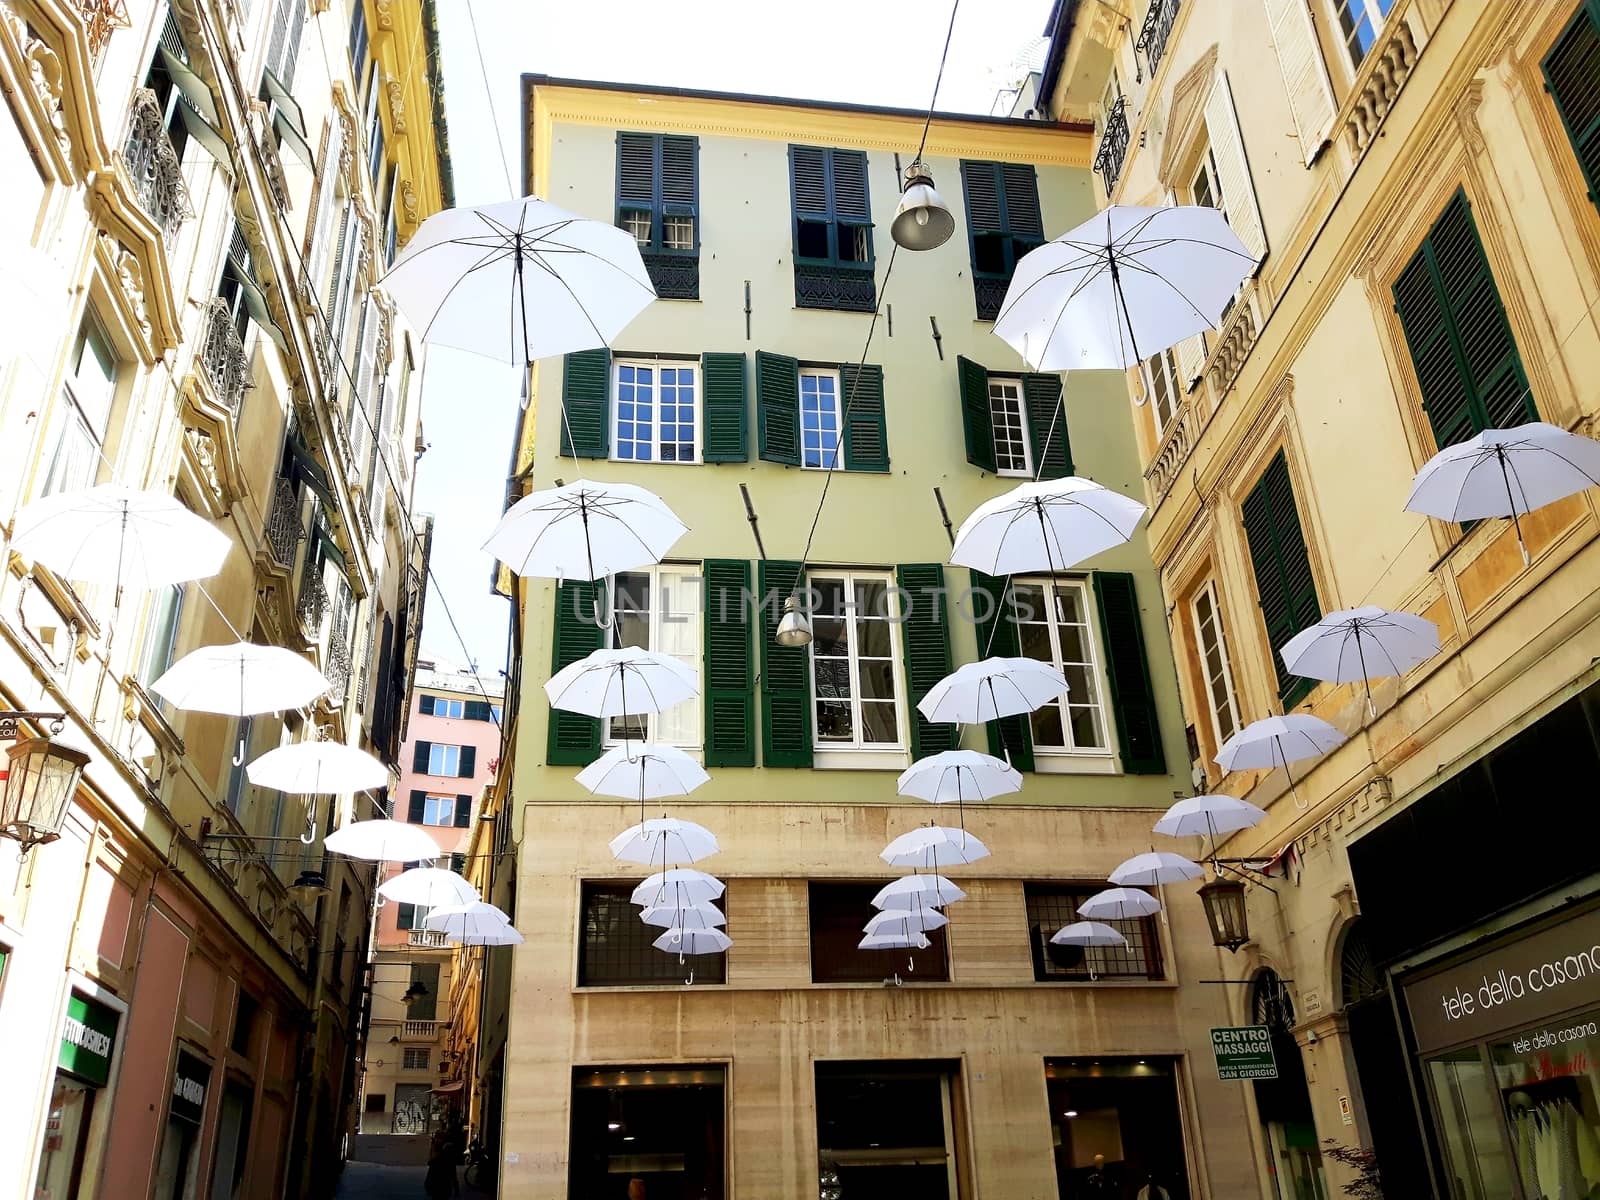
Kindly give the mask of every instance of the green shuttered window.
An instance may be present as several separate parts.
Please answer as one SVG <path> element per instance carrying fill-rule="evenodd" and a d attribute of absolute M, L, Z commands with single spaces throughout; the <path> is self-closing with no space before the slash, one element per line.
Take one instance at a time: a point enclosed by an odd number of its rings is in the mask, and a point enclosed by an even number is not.
<path fill-rule="evenodd" d="M 1257 588 L 1259 603 L 1277 675 L 1279 696 L 1286 711 L 1298 704 L 1314 688 L 1314 681 L 1288 673 L 1279 651 L 1295 634 L 1320 620 L 1321 610 L 1285 456 L 1280 449 L 1242 504 L 1242 515 Z"/>
<path fill-rule="evenodd" d="M 1020 641 L 1009 589 L 1005 581 L 974 570 L 970 573 L 973 592 L 971 597 L 972 613 L 977 622 L 979 658 L 1020 656 Z M 990 753 L 1006 760 L 1018 771 L 1032 771 L 1035 765 L 1031 729 L 1027 714 L 1021 714 L 986 723 Z"/>
<path fill-rule="evenodd" d="M 607 458 L 609 454 L 609 403 L 610 353 L 604 348 L 571 353 L 565 356 L 563 375 L 563 424 L 560 435 L 561 454 L 568 457 Z"/>
<path fill-rule="evenodd" d="M 1018 259 L 1045 241 L 1035 167 L 1028 164 L 962 161 L 961 172 L 967 217 L 977 316 L 980 320 L 991 321 L 997 316 Z"/>
<path fill-rule="evenodd" d="M 759 564 L 757 592 L 761 654 L 761 690 L 762 762 L 769 767 L 811 767 L 812 759 L 810 676 L 810 656 L 807 647 L 783 648 L 774 641 L 784 599 L 794 593 L 801 566 L 798 562 L 764 560 Z"/>
<path fill-rule="evenodd" d="M 698 143 L 695 137 L 622 131 L 618 133 L 617 194 L 617 225 L 634 235 L 657 295 L 663 299 L 697 300 L 699 296 Z"/>
<path fill-rule="evenodd" d="M 883 372 L 880 365 L 845 363 L 805 367 L 808 387 L 818 383 L 809 377 L 820 372 L 827 392 L 814 394 L 813 399 L 823 410 L 802 415 L 800 364 L 794 357 L 762 351 L 756 353 L 757 443 L 759 459 L 785 465 L 825 466 L 835 461 L 846 470 L 883 473 L 890 471 Z M 842 425 L 843 453 L 832 450 L 835 441 L 819 441 L 818 423 L 834 437 Z M 809 457 L 802 455 L 802 446 L 808 447 Z"/>
<path fill-rule="evenodd" d="M 852 364 L 839 365 L 844 431 L 844 466 L 846 470 L 857 471 L 885 472 L 889 470 L 882 367 L 874 364 Z"/>
<path fill-rule="evenodd" d="M 900 628 L 910 721 L 912 755 L 914 759 L 956 748 L 956 733 L 954 725 L 929 723 L 916 708 L 927 692 L 951 671 L 951 653 L 945 601 L 945 577 L 942 563 L 901 565 L 897 568 L 896 582 L 902 593 L 903 617 Z"/>
<path fill-rule="evenodd" d="M 871 312 L 875 306 L 872 234 L 866 155 L 860 151 L 790 145 L 794 264 L 797 307 Z"/>
<path fill-rule="evenodd" d="M 553 636 L 552 675 L 603 646 L 605 630 L 596 620 L 597 604 L 602 623 L 607 609 L 603 584 L 586 581 L 567 581 L 557 586 Z M 587 765 L 600 755 L 601 748 L 601 724 L 599 720 L 579 714 L 551 708 L 546 761 L 551 765 Z"/>
<path fill-rule="evenodd" d="M 1074 474 L 1062 381 L 1058 374 L 992 375 L 980 364 L 964 357 L 957 357 L 957 377 L 967 461 L 980 469 L 1000 474 L 1043 479 L 1063 478 Z"/>
<path fill-rule="evenodd" d="M 1457 192 L 1394 284 L 1395 302 L 1432 430 L 1439 448 L 1465 440 L 1487 428 L 1512 426 L 1538 418 L 1515 342 L 1464 192 Z"/>
<path fill-rule="evenodd" d="M 743 353 L 704 353 L 702 357 L 702 394 L 704 410 L 702 460 L 709 463 L 748 461 L 746 359 Z"/>
<path fill-rule="evenodd" d="M 705 611 L 703 641 L 705 663 L 704 758 L 706 767 L 750 767 L 755 765 L 754 665 L 751 640 L 755 616 L 746 600 L 751 586 L 750 563 L 738 560 L 707 560 L 703 565 Z"/>
<path fill-rule="evenodd" d="M 1105 667 L 1123 771 L 1130 774 L 1166 774 L 1166 768 L 1159 721 L 1133 576 L 1122 572 L 1094 572 L 1093 579 L 1105 657 Z"/>
<path fill-rule="evenodd" d="M 1584 0 L 1571 22 L 1567 25 L 1541 63 L 1546 87 L 1564 124 L 1588 189 L 1588 198 L 1600 208 L 1600 0 Z"/>
<path fill-rule="evenodd" d="M 758 452 L 762 460 L 788 465 L 800 465 L 798 378 L 798 361 L 791 357 L 762 351 L 756 353 Z"/>

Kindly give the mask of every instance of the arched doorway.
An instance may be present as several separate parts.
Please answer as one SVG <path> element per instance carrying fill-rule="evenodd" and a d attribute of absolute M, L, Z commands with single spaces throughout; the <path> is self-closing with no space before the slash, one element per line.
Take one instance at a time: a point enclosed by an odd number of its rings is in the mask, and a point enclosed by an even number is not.
<path fill-rule="evenodd" d="M 1253 1024 L 1264 1026 L 1271 1032 L 1278 1079 L 1253 1081 L 1257 1109 L 1268 1148 L 1268 1163 L 1276 1200 L 1328 1200 L 1303 1059 L 1291 1031 L 1295 1023 L 1294 1005 L 1287 987 L 1274 970 L 1262 967 L 1250 984 L 1250 1018 Z"/>

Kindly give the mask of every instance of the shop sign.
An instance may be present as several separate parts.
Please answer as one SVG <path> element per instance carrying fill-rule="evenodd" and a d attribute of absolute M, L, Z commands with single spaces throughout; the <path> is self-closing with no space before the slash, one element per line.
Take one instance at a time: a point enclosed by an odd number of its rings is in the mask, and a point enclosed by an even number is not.
<path fill-rule="evenodd" d="M 1278 1075 L 1270 1030 L 1265 1026 L 1211 1028 L 1210 1032 L 1212 1048 L 1220 1080 L 1276 1080 Z"/>
<path fill-rule="evenodd" d="M 192 1055 L 180 1050 L 177 1057 L 171 1101 L 171 1115 L 199 1125 L 202 1121 L 207 1087 L 211 1070 L 210 1066 Z"/>
<path fill-rule="evenodd" d="M 1600 1004 L 1600 909 L 1594 909 L 1407 984 L 1403 989 L 1420 1053 L 1536 1023 L 1567 1010 Z"/>
<path fill-rule="evenodd" d="M 109 1080 L 112 1055 L 119 1019 L 115 1010 L 74 991 L 70 994 L 58 1058 L 59 1067 L 97 1086 L 104 1086 Z"/>

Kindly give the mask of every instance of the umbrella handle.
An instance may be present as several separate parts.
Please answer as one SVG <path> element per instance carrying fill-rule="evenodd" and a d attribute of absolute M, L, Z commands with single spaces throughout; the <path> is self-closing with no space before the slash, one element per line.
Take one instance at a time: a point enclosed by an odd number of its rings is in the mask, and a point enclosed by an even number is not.
<path fill-rule="evenodd" d="M 240 737 L 236 744 L 236 749 L 232 761 L 232 765 L 236 767 L 244 765 L 245 746 L 243 737 Z"/>
<path fill-rule="evenodd" d="M 298 837 L 301 843 L 308 846 L 316 842 L 318 826 L 313 811 L 308 811 L 306 830 Z"/>
<path fill-rule="evenodd" d="M 691 971 L 685 981 L 685 986 L 692 986 L 694 981 L 694 976 L 695 972 L 692 966 Z M 682 957 L 680 954 L 680 964 L 682 961 Z"/>

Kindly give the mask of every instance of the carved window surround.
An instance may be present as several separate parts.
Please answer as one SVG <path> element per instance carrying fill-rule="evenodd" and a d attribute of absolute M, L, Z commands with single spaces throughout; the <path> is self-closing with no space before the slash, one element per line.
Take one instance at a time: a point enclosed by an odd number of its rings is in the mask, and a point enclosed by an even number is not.
<path fill-rule="evenodd" d="M 88 210 L 100 231 L 94 251 L 101 274 L 108 282 L 108 291 L 144 365 L 152 366 L 183 343 L 183 333 L 165 245 L 160 231 L 141 206 L 125 167 L 119 161 L 116 166 L 97 172 L 88 179 Z"/>
<path fill-rule="evenodd" d="M 65 0 L 0 0 L 0 90 L 9 95 L 23 136 L 33 147 L 35 159 L 48 177 L 62 184 L 73 184 L 105 166 L 111 157 L 99 122 L 99 112 L 93 88 L 94 58 L 81 15 Z"/>
<path fill-rule="evenodd" d="M 208 517 L 216 519 L 227 513 L 247 491 L 246 473 L 240 457 L 233 413 L 215 393 L 203 365 L 197 356 L 181 386 L 182 449 L 179 468 L 189 485 L 188 492 L 200 499 Z"/>

